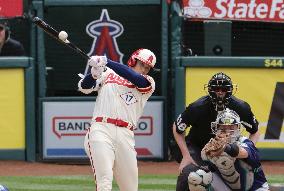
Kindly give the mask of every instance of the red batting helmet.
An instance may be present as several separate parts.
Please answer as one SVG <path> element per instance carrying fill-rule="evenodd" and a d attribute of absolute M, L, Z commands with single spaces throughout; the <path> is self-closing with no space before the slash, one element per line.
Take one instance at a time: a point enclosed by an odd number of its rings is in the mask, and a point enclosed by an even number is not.
<path fill-rule="evenodd" d="M 149 65 L 152 69 L 153 68 L 156 62 L 156 58 L 155 54 L 151 51 L 150 50 L 141 48 L 142 49 L 139 49 L 132 53 L 132 54 L 128 61 L 128 66 L 133 67 L 134 67 L 136 63 L 136 59 L 139 60 L 145 64 Z"/>

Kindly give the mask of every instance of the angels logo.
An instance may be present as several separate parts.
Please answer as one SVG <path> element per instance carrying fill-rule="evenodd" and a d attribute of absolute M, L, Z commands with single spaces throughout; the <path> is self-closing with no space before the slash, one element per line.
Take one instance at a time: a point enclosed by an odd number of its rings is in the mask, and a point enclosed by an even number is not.
<path fill-rule="evenodd" d="M 112 60 L 115 61 L 122 63 L 123 54 L 120 52 L 117 44 L 116 39 L 118 37 L 123 33 L 124 29 L 122 25 L 118 22 L 110 19 L 107 9 L 103 9 L 99 20 L 97 20 L 93 21 L 86 26 L 86 30 L 87 34 L 93 38 L 94 38 L 94 40 L 90 51 L 88 54 L 89 56 L 98 55 L 105 55 Z M 85 74 L 89 72 L 90 69 L 88 65 L 87 65 L 85 70 Z"/>

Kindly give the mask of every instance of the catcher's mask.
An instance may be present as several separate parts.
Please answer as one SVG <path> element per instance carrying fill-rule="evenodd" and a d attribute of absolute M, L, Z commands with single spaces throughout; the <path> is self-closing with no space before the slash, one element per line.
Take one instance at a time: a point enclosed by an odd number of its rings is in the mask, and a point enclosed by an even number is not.
<path fill-rule="evenodd" d="M 225 74 L 221 72 L 219 72 L 212 76 L 212 77 L 207 84 L 204 85 L 204 89 L 206 89 L 207 87 L 209 95 L 214 106 L 216 111 L 220 111 L 225 109 L 227 104 L 228 104 L 233 93 L 234 87 L 235 86 L 235 90 L 237 89 L 237 85 L 233 85 L 230 77 Z"/>
<path fill-rule="evenodd" d="M 234 111 L 227 108 L 224 111 L 220 112 L 217 116 L 216 121 L 211 123 L 211 127 L 212 131 L 214 134 L 225 133 L 229 133 L 231 138 L 231 140 L 230 142 L 232 143 L 237 141 L 241 135 L 241 123 L 239 115 Z"/>

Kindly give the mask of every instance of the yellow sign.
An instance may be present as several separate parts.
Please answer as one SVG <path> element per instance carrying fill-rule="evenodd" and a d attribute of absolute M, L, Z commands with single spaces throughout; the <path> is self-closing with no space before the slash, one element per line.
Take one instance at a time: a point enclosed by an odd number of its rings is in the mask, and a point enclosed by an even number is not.
<path fill-rule="evenodd" d="M 280 90 L 279 87 L 283 87 L 284 83 L 284 69 L 257 68 L 192 68 L 188 67 L 190 68 L 186 68 L 186 105 L 196 100 L 200 97 L 208 93 L 203 89 L 204 85 L 208 83 L 209 79 L 217 72 L 223 72 L 230 76 L 232 79 L 233 84 L 237 84 L 238 88 L 235 96 L 249 103 L 254 114 L 259 122 L 259 127 L 261 135 L 257 145 L 260 148 L 284 148 L 284 130 L 283 119 L 280 115 L 276 115 L 281 117 L 276 121 L 282 120 L 282 122 L 279 128 L 279 137 L 275 139 L 269 139 L 264 135 L 267 134 L 267 128 L 270 115 L 271 111 L 282 112 L 278 110 L 280 109 L 283 113 L 284 108 L 277 108 L 272 109 L 272 105 L 273 99 L 277 99 L 282 102 L 282 107 L 284 102 L 284 97 L 280 95 L 276 96 L 276 84 L 280 84 L 283 86 L 278 86 L 278 92 L 284 92 L 284 90 Z M 270 132 L 277 132 L 278 127 L 274 126 L 270 126 Z M 274 114 L 274 121 L 276 116 Z"/>
<path fill-rule="evenodd" d="M 0 113 L 0 149 L 21 149 L 25 148 L 25 112 L 24 105 L 25 101 L 24 92 L 24 69 L 0 69 Z"/>

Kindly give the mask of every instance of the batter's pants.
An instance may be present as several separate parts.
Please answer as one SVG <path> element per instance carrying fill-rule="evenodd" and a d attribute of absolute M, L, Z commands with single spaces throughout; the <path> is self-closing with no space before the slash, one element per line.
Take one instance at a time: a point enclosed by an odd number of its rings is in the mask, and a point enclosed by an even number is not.
<path fill-rule="evenodd" d="M 94 175 L 96 183 L 97 191 L 112 191 L 112 186 L 113 176 L 114 176 L 119 187 L 120 191 L 138 191 L 138 171 L 136 153 L 134 146 L 135 146 L 134 135 L 132 131 L 122 127 L 118 127 L 112 124 L 96 122 L 91 127 L 85 137 L 85 150 L 90 160 Z"/>

